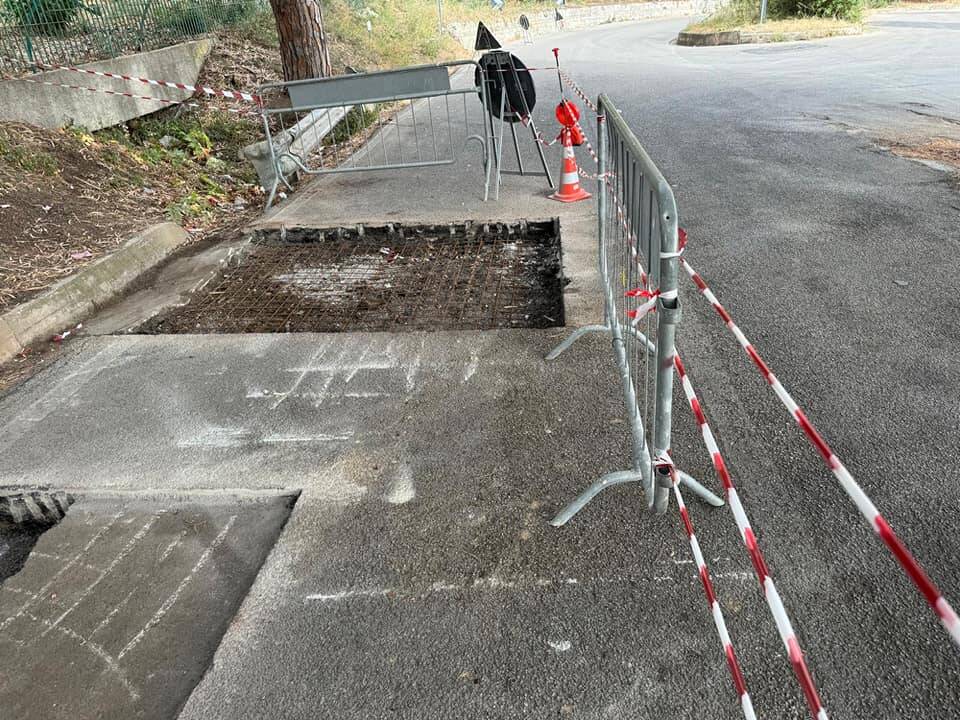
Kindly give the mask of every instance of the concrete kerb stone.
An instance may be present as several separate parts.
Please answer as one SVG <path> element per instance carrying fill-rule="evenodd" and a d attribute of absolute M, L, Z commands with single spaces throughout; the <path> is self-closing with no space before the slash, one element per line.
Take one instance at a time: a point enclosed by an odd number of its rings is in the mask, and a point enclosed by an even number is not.
<path fill-rule="evenodd" d="M 176 223 L 165 222 L 153 226 L 130 239 L 118 250 L 92 263 L 74 275 L 59 282 L 34 299 L 17 306 L 0 316 L 0 362 L 6 362 L 31 345 L 79 322 L 129 287 L 139 277 L 165 259 L 188 239 L 186 232 Z"/>
<path fill-rule="evenodd" d="M 745 32 L 737 30 L 714 32 L 680 32 L 675 43 L 680 46 L 699 47 L 708 47 L 724 45 L 754 44 L 824 39 L 829 37 L 852 36 L 862 34 L 863 30 L 862 26 L 854 26 L 847 28 L 786 32 Z"/>

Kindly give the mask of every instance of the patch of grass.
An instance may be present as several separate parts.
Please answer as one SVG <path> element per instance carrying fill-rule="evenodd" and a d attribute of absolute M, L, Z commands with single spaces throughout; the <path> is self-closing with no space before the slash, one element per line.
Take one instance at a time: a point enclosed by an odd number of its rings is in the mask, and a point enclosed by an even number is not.
<path fill-rule="evenodd" d="M 772 34 L 774 40 L 782 40 L 787 33 L 802 32 L 824 37 L 858 25 L 862 16 L 865 0 L 769 0 L 767 22 L 759 24 L 759 3 L 742 0 L 733 0 L 712 15 L 685 28 L 689 32 L 720 32 L 736 30 L 747 32 L 762 32 Z M 887 0 L 870 0 L 880 2 Z"/>
<path fill-rule="evenodd" d="M 27 173 L 33 173 L 48 176 L 54 176 L 59 170 L 59 165 L 55 156 L 32 143 L 24 143 L 22 138 L 14 138 L 9 130 L 0 125 L 0 163 Z"/>
<path fill-rule="evenodd" d="M 722 7 L 712 15 L 701 21 L 693 23 L 685 28 L 685 31 L 694 32 L 723 32 L 742 28 L 752 24 L 758 20 L 759 16 L 757 3 L 740 0 L 732 0 L 728 4 Z"/>
<path fill-rule="evenodd" d="M 176 222 L 203 223 L 211 221 L 218 206 L 232 203 L 238 198 L 247 198 L 255 189 L 256 177 L 253 168 L 238 157 L 241 147 L 262 138 L 259 126 L 255 121 L 215 111 L 169 117 L 155 116 L 133 121 L 122 127 L 106 129 L 88 136 L 97 144 L 100 157 L 128 168 L 140 167 L 145 169 L 138 184 L 135 178 L 124 177 L 124 185 L 157 185 L 158 177 L 165 177 L 164 205 L 167 216 Z"/>
<path fill-rule="evenodd" d="M 800 17 L 777 19 L 769 19 L 761 25 L 756 15 L 740 14 L 732 12 L 725 14 L 721 13 L 689 26 L 684 30 L 692 32 L 720 32 L 736 30 L 746 32 L 771 34 L 774 41 L 781 41 L 788 38 L 790 33 L 802 32 L 819 37 L 824 37 L 841 32 L 849 28 L 857 27 L 859 23 L 836 18 Z"/>
<path fill-rule="evenodd" d="M 355 135 L 367 129 L 377 122 L 379 115 L 379 108 L 371 109 L 366 106 L 357 106 L 352 109 L 333 129 L 323 140 L 323 145 L 328 146 L 347 142 Z"/>

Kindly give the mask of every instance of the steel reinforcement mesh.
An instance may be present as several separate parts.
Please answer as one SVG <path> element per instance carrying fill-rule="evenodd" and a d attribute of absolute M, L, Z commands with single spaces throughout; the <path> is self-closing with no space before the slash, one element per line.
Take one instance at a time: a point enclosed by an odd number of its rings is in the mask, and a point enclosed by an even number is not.
<path fill-rule="evenodd" d="M 140 329 L 150 333 L 234 333 L 477 330 L 562 326 L 564 322 L 562 265 L 558 220 L 540 222 L 368 227 L 321 229 L 306 228 L 260 231 L 244 256 L 182 308 Z"/>

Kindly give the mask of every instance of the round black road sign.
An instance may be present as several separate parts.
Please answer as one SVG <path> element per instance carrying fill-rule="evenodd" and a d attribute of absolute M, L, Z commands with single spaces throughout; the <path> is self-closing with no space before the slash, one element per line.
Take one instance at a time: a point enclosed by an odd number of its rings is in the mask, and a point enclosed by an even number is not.
<path fill-rule="evenodd" d="M 489 52 L 479 58 L 479 67 L 475 74 L 475 81 L 478 86 L 481 82 L 481 73 L 485 73 L 487 78 L 488 96 L 489 105 L 488 110 L 493 116 L 508 122 L 519 122 L 522 116 L 531 114 L 536 104 L 536 91 L 531 72 L 527 70 L 525 64 L 516 56 L 506 52 Z M 506 92 L 503 117 L 501 117 L 501 106 L 502 100 Z"/>

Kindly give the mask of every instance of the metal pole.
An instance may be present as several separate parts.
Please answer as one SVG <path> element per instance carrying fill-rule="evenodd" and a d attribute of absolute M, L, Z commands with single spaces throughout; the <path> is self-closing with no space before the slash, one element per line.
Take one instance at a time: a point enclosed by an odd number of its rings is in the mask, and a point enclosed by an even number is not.
<path fill-rule="evenodd" d="M 766 19 L 767 13 L 768 0 L 761 0 L 760 17 L 760 24 L 764 23 Z"/>
<path fill-rule="evenodd" d="M 674 365 L 673 361 L 676 326 L 680 317 L 680 307 L 677 295 L 678 281 L 678 223 L 675 203 L 671 202 L 665 207 L 659 206 L 660 218 L 659 287 L 661 294 L 658 304 L 658 328 L 655 397 L 654 459 L 659 458 L 669 450 L 671 445 L 671 431 Z M 653 505 L 655 512 L 660 513 L 666 512 L 672 483 L 668 469 L 665 473 L 658 473 L 655 482 Z M 672 192 L 667 192 L 672 201 Z"/>

